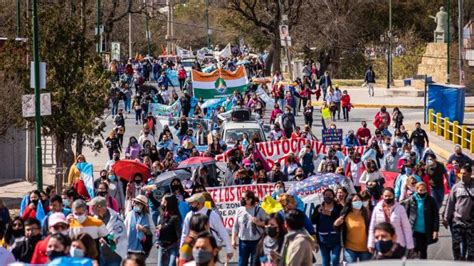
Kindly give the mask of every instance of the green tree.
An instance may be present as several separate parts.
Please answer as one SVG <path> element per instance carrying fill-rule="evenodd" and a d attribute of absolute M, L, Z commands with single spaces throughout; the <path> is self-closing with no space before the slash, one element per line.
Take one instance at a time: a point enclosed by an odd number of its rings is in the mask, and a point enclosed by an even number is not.
<path fill-rule="evenodd" d="M 106 125 L 100 119 L 107 104 L 107 98 L 110 86 L 108 78 L 108 72 L 104 68 L 100 57 L 96 57 L 93 34 L 89 34 L 92 27 L 87 24 L 87 15 L 92 13 L 87 6 L 87 0 L 81 0 L 77 6 L 61 3 L 54 3 L 42 4 L 39 9 L 40 37 L 40 57 L 47 65 L 47 89 L 41 92 L 50 92 L 52 96 L 52 115 L 42 117 L 43 133 L 55 137 L 56 147 L 56 167 L 68 167 L 72 163 L 74 155 L 73 148 L 74 143 L 76 155 L 82 152 L 83 145 L 87 145 L 95 149 L 99 149 L 103 146 L 100 141 L 96 141 L 96 137 L 101 136 Z M 5 79 L 10 80 L 11 87 L 22 93 L 31 93 L 32 91 L 29 87 L 29 66 L 16 58 L 22 55 L 8 54 L 0 59 L 0 71 L 4 72 Z M 20 99 L 16 97 L 9 100 L 16 105 Z M 6 50 L 15 49 L 14 44 L 8 44 Z M 20 119 L 21 111 L 15 119 Z M 27 47 L 31 47 L 30 38 Z M 24 36 L 31 36 L 30 31 Z"/>

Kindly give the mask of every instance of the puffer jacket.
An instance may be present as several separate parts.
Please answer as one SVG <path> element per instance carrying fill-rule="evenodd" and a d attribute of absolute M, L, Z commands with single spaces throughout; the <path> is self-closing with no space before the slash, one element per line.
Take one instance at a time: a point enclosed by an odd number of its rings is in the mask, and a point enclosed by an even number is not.
<path fill-rule="evenodd" d="M 395 229 L 395 232 L 397 236 L 397 243 L 404 247 L 408 249 L 414 249 L 414 244 L 412 234 L 412 228 L 407 215 L 405 208 L 396 201 L 391 208 L 390 222 Z M 376 225 L 382 222 L 386 222 L 384 213 L 383 208 L 383 201 L 379 201 L 373 209 L 371 221 L 369 230 L 368 245 L 369 248 L 374 248 L 375 244 L 374 229 Z"/>

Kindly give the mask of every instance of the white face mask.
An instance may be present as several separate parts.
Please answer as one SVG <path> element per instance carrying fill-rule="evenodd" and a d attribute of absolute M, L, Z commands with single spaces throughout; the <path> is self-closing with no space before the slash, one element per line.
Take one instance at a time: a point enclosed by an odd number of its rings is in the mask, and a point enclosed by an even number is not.
<path fill-rule="evenodd" d="M 82 215 L 74 215 L 74 216 L 78 222 L 82 224 L 86 219 L 88 217 L 84 214 Z"/>

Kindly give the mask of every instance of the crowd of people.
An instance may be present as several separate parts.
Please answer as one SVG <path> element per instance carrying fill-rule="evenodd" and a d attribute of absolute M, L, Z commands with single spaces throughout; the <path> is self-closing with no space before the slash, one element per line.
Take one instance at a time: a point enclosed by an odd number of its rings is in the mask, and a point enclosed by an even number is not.
<path fill-rule="evenodd" d="M 195 130 L 188 123 L 188 118 L 201 118 L 209 110 L 191 111 L 192 94 L 184 88 L 182 97 L 169 88 L 164 67 L 175 67 L 172 62 L 163 62 L 155 72 L 155 63 L 130 61 L 125 67 L 125 76 L 115 75 L 121 87 L 112 93 L 111 100 L 114 127 L 105 141 L 109 157 L 94 183 L 94 194 L 81 188 L 81 175 L 75 167 L 71 168 L 66 186 L 58 195 L 51 185 L 43 191 L 33 191 L 23 199 L 19 216 L 12 219 L 5 205 L 0 205 L 0 265 L 16 261 L 35 264 L 63 265 L 80 261 L 86 265 L 143 265 L 155 247 L 158 251 L 158 265 L 214 265 L 232 260 L 238 250 L 238 265 L 312 265 L 319 251 L 323 265 L 339 265 L 343 261 L 349 263 L 374 259 L 428 258 L 427 247 L 439 240 L 440 223 L 451 230 L 453 256 L 455 260 L 474 261 L 474 181 L 472 177 L 472 161 L 459 146 L 444 165 L 430 148 L 428 136 L 417 122 L 411 135 L 404 129 L 402 112 L 396 107 L 391 115 L 384 106 L 374 115 L 372 131 L 364 120 L 358 130 L 349 130 L 343 142 L 348 154 L 343 156 L 341 144 L 331 147 L 326 154 L 318 155 L 311 147 L 311 142 L 318 139 L 313 133 L 313 104 L 322 96 L 321 121 L 324 127 L 335 129 L 337 120 L 349 120 L 350 100 L 348 93 L 333 85 L 328 72 L 319 76 L 313 62 L 307 61 L 302 78 L 284 86 L 281 73 L 276 73 L 268 84 L 253 85 L 244 93 L 235 92 L 222 104 L 223 112 L 230 100 L 232 106 L 245 106 L 272 124 L 272 130 L 267 140 L 245 135 L 230 152 L 218 132 L 209 132 L 201 125 Z M 262 207 L 262 201 L 252 189 L 244 191 L 231 229 L 225 227 L 219 210 L 207 188 L 215 186 L 229 186 L 273 182 L 273 192 L 269 196 L 282 207 L 272 213 Z M 308 213 L 299 195 L 288 194 L 288 181 L 300 182 L 316 173 L 334 173 L 344 176 L 347 185 L 323 189 L 321 202 Z M 200 167 L 190 181 L 174 178 L 164 190 L 156 184 L 161 174 L 176 170 L 179 163 L 191 157 L 202 156 L 214 157 L 226 153 L 227 168 L 222 179 L 208 167 Z M 264 158 L 255 156 L 256 143 L 281 139 L 304 138 L 309 142 L 298 154 L 289 154 L 287 159 L 270 167 Z M 147 111 L 147 104 L 159 98 L 168 104 L 180 100 L 181 115 L 174 129 L 167 127 L 157 131 L 156 119 Z M 115 174 L 113 165 L 124 159 L 138 160 L 147 166 L 150 174 L 148 179 L 141 174 L 135 174 L 129 179 Z M 125 117 L 132 106 L 136 113 L 136 122 L 144 126 L 129 138 L 128 144 L 124 145 Z M 254 91 L 261 86 L 274 99 L 273 110 L 265 111 L 266 103 Z M 384 171 L 399 173 L 392 186 L 386 186 Z M 366 83 L 374 83 L 375 75 L 370 68 L 366 75 Z M 301 110 L 306 125 L 297 125 L 295 117 Z M 79 155 L 73 165 L 87 162 L 85 156 Z M 357 146 L 367 146 L 362 154 L 356 151 Z M 198 151 L 196 146 L 208 145 L 206 151 Z M 158 88 L 145 81 L 155 78 Z M 118 109 L 120 100 L 124 100 L 124 109 Z M 134 82 L 133 75 L 138 73 L 138 82 Z M 369 94 L 373 97 L 373 89 L 369 85 Z M 125 103 L 133 97 L 134 104 Z"/>

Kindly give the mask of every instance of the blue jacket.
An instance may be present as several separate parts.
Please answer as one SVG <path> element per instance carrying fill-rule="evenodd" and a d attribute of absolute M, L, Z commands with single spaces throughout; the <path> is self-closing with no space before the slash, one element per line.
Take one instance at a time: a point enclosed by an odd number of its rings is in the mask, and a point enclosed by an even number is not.
<path fill-rule="evenodd" d="M 353 135 L 347 135 L 344 139 L 344 146 L 349 147 L 358 146 L 360 145 L 358 139 Z"/>
<path fill-rule="evenodd" d="M 323 75 L 320 80 L 319 83 L 320 87 L 321 86 L 326 84 L 326 80 L 327 78 L 327 83 L 328 87 L 331 86 L 332 86 L 332 82 L 330 76 L 327 76 L 327 77 Z"/>

